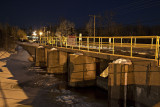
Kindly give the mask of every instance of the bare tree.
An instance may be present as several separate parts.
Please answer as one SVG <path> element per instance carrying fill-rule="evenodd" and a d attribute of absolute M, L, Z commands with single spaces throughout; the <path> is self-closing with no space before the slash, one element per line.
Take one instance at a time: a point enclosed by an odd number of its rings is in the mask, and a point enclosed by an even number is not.
<path fill-rule="evenodd" d="M 17 35 L 18 39 L 27 39 L 27 35 L 23 30 L 19 29 L 18 28 Z"/>
<path fill-rule="evenodd" d="M 88 34 L 88 36 L 92 36 L 93 34 L 93 27 L 92 29 L 93 25 L 93 19 L 91 17 L 89 21 L 86 25 L 86 30 Z"/>
<path fill-rule="evenodd" d="M 66 36 L 75 34 L 75 24 L 72 22 L 65 20 L 63 20 L 63 22 L 62 20 L 56 30 L 56 36 L 65 36 L 66 38 Z"/>

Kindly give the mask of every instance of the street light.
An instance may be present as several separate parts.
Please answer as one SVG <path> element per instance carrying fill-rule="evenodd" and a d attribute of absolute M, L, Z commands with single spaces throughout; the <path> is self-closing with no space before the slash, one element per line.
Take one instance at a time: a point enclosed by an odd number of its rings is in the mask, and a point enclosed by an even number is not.
<path fill-rule="evenodd" d="M 32 35 L 36 36 L 37 34 L 35 30 Z"/>
<path fill-rule="evenodd" d="M 43 32 L 40 31 L 39 33 L 40 37 L 40 44 L 41 42 L 41 37 L 43 33 Z"/>
<path fill-rule="evenodd" d="M 41 36 L 43 33 L 44 32 L 39 32 L 40 38 Z"/>

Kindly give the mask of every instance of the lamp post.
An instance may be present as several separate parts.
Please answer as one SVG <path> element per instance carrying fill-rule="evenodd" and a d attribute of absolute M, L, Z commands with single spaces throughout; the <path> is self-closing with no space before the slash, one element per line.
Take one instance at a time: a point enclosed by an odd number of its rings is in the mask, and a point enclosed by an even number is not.
<path fill-rule="evenodd" d="M 44 32 L 39 32 L 40 38 L 40 45 L 41 43 L 41 37 L 43 33 Z"/>

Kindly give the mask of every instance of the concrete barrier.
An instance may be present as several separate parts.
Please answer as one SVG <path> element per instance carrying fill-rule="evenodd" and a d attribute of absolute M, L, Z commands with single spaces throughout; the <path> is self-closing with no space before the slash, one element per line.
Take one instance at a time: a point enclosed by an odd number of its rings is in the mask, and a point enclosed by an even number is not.
<path fill-rule="evenodd" d="M 47 58 L 48 63 L 47 67 L 47 71 L 48 73 L 63 74 L 67 72 L 67 53 L 65 52 L 59 51 L 56 49 L 52 50 L 49 50 L 47 54 L 48 57 Z"/>
<path fill-rule="evenodd" d="M 47 48 L 39 47 L 37 49 L 36 47 L 35 58 L 35 66 L 46 67 L 47 65 L 47 51 L 48 49 Z"/>
<path fill-rule="evenodd" d="M 69 83 L 70 86 L 88 86 L 93 85 L 95 84 L 96 74 L 96 61 L 95 63 L 96 59 L 95 58 L 89 57 L 82 55 L 70 54 L 69 57 Z"/>

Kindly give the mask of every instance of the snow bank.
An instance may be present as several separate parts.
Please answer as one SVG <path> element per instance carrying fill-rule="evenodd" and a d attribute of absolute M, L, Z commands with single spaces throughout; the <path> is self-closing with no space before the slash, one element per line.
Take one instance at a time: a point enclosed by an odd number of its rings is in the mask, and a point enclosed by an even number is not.
<path fill-rule="evenodd" d="M 45 48 L 42 46 L 38 46 L 38 48 Z"/>
<path fill-rule="evenodd" d="M 125 59 L 119 58 L 121 59 L 118 59 L 114 61 L 113 62 L 113 63 L 118 64 L 126 64 L 131 65 L 132 63 L 129 59 Z"/>
<path fill-rule="evenodd" d="M 52 48 L 51 51 L 54 50 L 58 50 L 56 48 Z"/>

